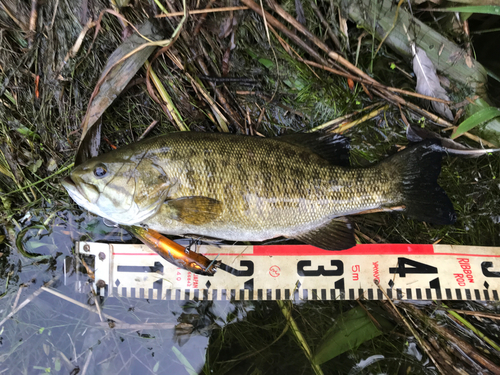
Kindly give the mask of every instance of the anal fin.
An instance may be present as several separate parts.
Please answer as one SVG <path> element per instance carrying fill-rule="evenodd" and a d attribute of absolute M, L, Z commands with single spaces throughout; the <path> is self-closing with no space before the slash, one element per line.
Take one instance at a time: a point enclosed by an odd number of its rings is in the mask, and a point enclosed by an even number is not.
<path fill-rule="evenodd" d="M 300 241 L 326 250 L 342 250 L 350 248 L 356 245 L 353 233 L 352 226 L 346 217 L 336 217 L 326 224 L 310 231 L 293 237 L 294 238 Z"/>

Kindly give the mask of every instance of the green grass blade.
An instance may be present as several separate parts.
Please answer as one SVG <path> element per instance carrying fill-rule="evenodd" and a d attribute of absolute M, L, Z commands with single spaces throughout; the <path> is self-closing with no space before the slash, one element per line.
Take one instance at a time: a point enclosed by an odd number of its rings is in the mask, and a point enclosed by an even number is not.
<path fill-rule="evenodd" d="M 177 358 L 184 366 L 189 375 L 198 375 L 198 373 L 193 367 L 184 355 L 174 346 L 173 345 L 172 350 Z"/>
<path fill-rule="evenodd" d="M 500 6 L 492 5 L 483 5 L 479 6 L 466 6 L 454 7 L 444 8 L 440 10 L 442 11 L 458 12 L 473 13 L 490 14 L 500 16 Z"/>
<path fill-rule="evenodd" d="M 468 118 L 460 124 L 454 133 L 453 133 L 451 138 L 453 139 L 466 132 L 470 130 L 480 124 L 500 116 L 500 109 L 492 107 L 487 107 L 475 113 Z"/>
<path fill-rule="evenodd" d="M 314 363 L 319 364 L 323 363 L 349 350 L 355 349 L 364 342 L 379 336 L 382 332 L 377 328 L 372 320 L 361 306 L 352 309 L 339 318 L 334 324 L 332 328 L 326 333 L 318 347 L 313 357 Z M 385 319 L 377 317 L 377 320 L 383 328 L 389 328 L 393 326 Z"/>

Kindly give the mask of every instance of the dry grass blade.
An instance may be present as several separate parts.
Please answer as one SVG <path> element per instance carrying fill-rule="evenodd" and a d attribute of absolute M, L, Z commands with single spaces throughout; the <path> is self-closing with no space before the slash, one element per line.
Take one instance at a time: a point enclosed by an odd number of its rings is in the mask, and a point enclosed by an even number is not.
<path fill-rule="evenodd" d="M 12 309 L 12 311 L 1 321 L 0 322 L 0 327 L 13 316 L 20 310 L 32 301 L 39 295 L 44 291 L 43 287 L 48 287 L 58 280 L 58 278 L 54 278 L 48 282 L 43 286 L 37 290 L 23 301 L 21 304 Z"/>
<path fill-rule="evenodd" d="M 106 109 L 121 92 L 123 89 L 133 77 L 156 47 L 156 45 L 147 43 L 137 48 L 137 44 L 140 44 L 143 38 L 136 33 L 127 39 L 109 58 L 106 66 L 91 96 L 86 114 L 82 122 L 82 133 L 81 140 L 83 141 L 88 130 L 101 116 Z M 141 34 L 145 35 L 149 39 L 160 40 L 161 36 L 154 32 L 151 23 L 147 22 L 139 28 Z M 133 56 L 132 59 L 127 57 Z"/>
<path fill-rule="evenodd" d="M 461 351 L 457 354 L 461 357 L 464 354 L 479 364 L 495 374 L 500 374 L 500 366 L 499 366 L 483 356 L 471 345 L 455 335 L 448 329 L 426 315 L 416 307 L 410 304 L 406 304 L 403 306 L 420 320 L 425 322 L 429 327 L 449 342 L 454 344 Z"/>
<path fill-rule="evenodd" d="M 226 118 L 219 109 L 216 102 L 214 101 L 206 90 L 199 81 L 199 79 L 195 79 L 188 73 L 186 73 L 187 78 L 188 78 L 193 86 L 205 99 L 209 104 L 216 118 L 221 131 L 225 132 L 229 132 L 228 128 L 227 123 L 228 122 Z"/>
<path fill-rule="evenodd" d="M 233 6 L 235 7 L 231 7 L 215 8 L 205 9 L 189 10 L 189 14 L 191 15 L 202 14 L 214 13 L 219 12 L 228 12 L 233 11 L 246 10 L 250 8 L 246 6 Z M 183 12 L 172 12 L 172 13 L 157 15 L 155 16 L 156 18 L 175 17 L 181 16 L 185 13 Z"/>
<path fill-rule="evenodd" d="M 388 110 L 389 106 L 390 105 L 386 105 L 382 107 L 372 111 L 371 112 L 356 120 L 348 123 L 344 123 L 339 125 L 336 129 L 331 130 L 332 132 L 337 133 L 342 133 L 355 126 L 358 124 L 362 123 L 377 116 L 382 112 Z"/>
<path fill-rule="evenodd" d="M 433 353 L 432 349 L 427 342 L 425 342 L 417 331 L 399 311 L 394 304 L 391 298 L 387 294 L 378 281 L 375 280 L 376 285 L 381 291 L 384 295 L 387 300 L 395 313 L 408 329 L 415 338 L 439 371 L 440 373 L 445 374 L 443 369 L 439 363 L 432 354 Z"/>
<path fill-rule="evenodd" d="M 164 111 L 169 117 L 177 126 L 178 129 L 182 131 L 189 131 L 189 129 L 184 122 L 179 112 L 175 106 L 170 96 L 155 72 L 151 67 L 150 63 L 146 60 L 145 65 L 147 69 L 148 74 L 152 79 L 153 83 L 160 94 L 160 96 L 164 102 L 160 102 L 157 98 L 153 90 L 149 79 L 146 80 L 148 91 L 155 101 L 157 101 L 164 110 Z"/>

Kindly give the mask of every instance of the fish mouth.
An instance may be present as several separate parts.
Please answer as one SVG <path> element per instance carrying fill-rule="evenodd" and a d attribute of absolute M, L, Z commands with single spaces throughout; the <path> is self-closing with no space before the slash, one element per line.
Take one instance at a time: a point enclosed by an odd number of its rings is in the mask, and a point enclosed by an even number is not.
<path fill-rule="evenodd" d="M 66 189 L 71 197 L 76 200 L 80 200 L 85 198 L 85 195 L 82 190 L 78 187 L 70 176 L 68 176 L 61 181 L 61 183 L 65 189 Z"/>

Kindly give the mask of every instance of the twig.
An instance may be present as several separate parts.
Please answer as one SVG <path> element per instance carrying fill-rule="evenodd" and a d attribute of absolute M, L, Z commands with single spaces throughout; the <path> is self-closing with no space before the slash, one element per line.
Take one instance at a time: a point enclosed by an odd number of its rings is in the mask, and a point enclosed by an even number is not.
<path fill-rule="evenodd" d="M 75 57 L 78 52 L 88 31 L 96 25 L 95 22 L 94 23 L 90 17 L 87 23 L 83 28 L 80 33 L 71 49 L 68 51 L 64 59 L 60 64 L 59 69 L 58 67 L 58 72 L 61 72 L 63 68 L 66 64 L 70 58 Z"/>
<path fill-rule="evenodd" d="M 273 0 L 268 0 L 270 7 L 277 12 L 277 13 L 314 43 L 315 45 L 328 54 L 329 58 L 336 62 L 340 64 L 352 72 L 356 73 L 359 76 L 367 80 L 369 82 L 376 83 L 378 82 L 360 69 L 355 66 L 347 60 L 335 52 L 330 49 L 327 45 L 308 30 L 293 17 L 290 15 L 280 6 Z M 243 0 L 241 1 L 250 6 L 249 2 L 253 0 Z"/>
<path fill-rule="evenodd" d="M 55 7 L 54 5 L 54 10 L 53 14 L 49 28 L 50 29 L 52 29 L 55 21 L 55 18 L 56 16 L 59 3 L 59 0 L 56 0 Z"/>
<path fill-rule="evenodd" d="M 29 30 L 28 41 L 30 48 L 32 45 L 34 36 L 36 32 L 36 24 L 38 16 L 37 8 L 38 2 L 38 0 L 32 0 L 31 3 L 31 11 L 29 25 Z"/>
<path fill-rule="evenodd" d="M 466 355 L 490 371 L 495 374 L 500 374 L 500 367 L 488 359 L 479 354 L 474 347 L 465 341 L 451 333 L 447 328 L 440 325 L 432 319 L 428 319 L 419 309 L 410 304 L 404 304 L 405 308 L 409 310 L 421 320 L 426 322 L 427 325 L 446 340 L 454 345 Z"/>
<path fill-rule="evenodd" d="M 242 10 L 246 10 L 250 8 L 247 6 L 233 6 L 235 7 L 231 7 L 215 8 L 205 9 L 189 10 L 189 15 L 202 14 L 220 12 L 235 11 Z M 182 16 L 185 13 L 181 12 L 174 12 L 172 13 L 156 15 L 155 18 L 174 17 Z"/>
<path fill-rule="evenodd" d="M 386 33 L 385 35 L 380 42 L 379 45 L 376 50 L 373 58 L 377 55 L 380 49 L 387 38 L 392 31 L 395 27 L 397 22 L 399 10 L 404 0 L 400 0 L 398 4 L 396 9 L 393 23 L 391 27 Z"/>
<path fill-rule="evenodd" d="M 151 78 L 164 103 L 163 103 L 162 107 L 168 116 L 172 118 L 178 129 L 182 131 L 189 131 L 189 129 L 184 122 L 179 112 L 175 106 L 170 96 L 163 85 L 161 81 L 147 60 L 144 64 L 147 69 L 148 74 Z M 152 94 L 152 88 L 149 79 L 146 79 L 147 84 L 149 93 Z"/>
<path fill-rule="evenodd" d="M 159 122 L 156 120 L 154 120 L 146 129 L 137 140 L 138 141 L 142 140 L 156 125 Z"/>
<path fill-rule="evenodd" d="M 2 196 L 7 196 L 15 193 L 32 187 L 50 179 L 59 174 L 67 170 L 72 168 L 74 165 L 74 163 L 72 163 L 67 166 L 63 168 L 62 168 L 51 175 L 28 185 L 8 193 L 2 194 Z"/>
<path fill-rule="evenodd" d="M 401 320 L 406 326 L 432 361 L 440 373 L 445 374 L 445 373 L 439 363 L 435 359 L 432 355 L 432 351 L 428 343 L 424 342 L 424 341 L 416 330 L 399 311 L 394 304 L 391 298 L 387 294 L 378 281 L 379 280 L 373 280 L 379 289 L 383 293 L 387 300 L 398 316 Z"/>
<path fill-rule="evenodd" d="M 336 133 L 341 133 L 346 131 L 351 128 L 372 118 L 378 115 L 383 111 L 387 110 L 390 106 L 388 104 L 384 106 L 373 111 L 358 119 L 348 123 L 342 124 L 335 129 L 330 131 Z"/>
<path fill-rule="evenodd" d="M 33 300 L 40 294 L 44 291 L 44 286 L 42 286 L 36 291 L 24 300 L 19 306 L 15 308 L 1 321 L 0 322 L 0 327 L 9 319 L 14 315 L 20 310 Z M 49 286 L 53 284 L 60 277 L 56 277 L 51 280 L 44 285 Z"/>
<path fill-rule="evenodd" d="M 282 46 L 289 54 L 291 57 L 295 57 L 298 61 L 304 62 L 303 58 L 280 36 L 272 26 L 269 26 L 270 31 L 271 30 Z M 306 65 L 313 74 L 319 79 L 321 78 L 318 75 L 310 66 L 306 64 Z M 293 52 L 295 56 L 292 55 Z"/>
<path fill-rule="evenodd" d="M 76 305 L 94 313 L 98 313 L 98 311 L 94 309 L 91 308 L 91 307 L 71 298 L 51 288 L 44 286 L 40 287 L 40 292 L 45 291 L 50 293 L 58 297 Z M 107 314 L 103 313 L 102 315 L 107 319 L 113 320 L 113 321 L 122 323 L 122 321 L 111 316 Z"/>
<path fill-rule="evenodd" d="M 479 338 L 483 340 L 496 350 L 500 352 L 500 347 L 488 337 L 469 322 L 463 318 L 456 312 L 451 309 L 450 309 L 443 303 L 440 304 L 445 308 L 447 312 L 460 322 L 462 324 L 476 334 Z"/>
<path fill-rule="evenodd" d="M 202 26 L 202 25 L 206 19 L 207 18 L 208 12 L 205 13 L 204 12 L 200 18 L 199 18 L 193 33 L 194 36 L 198 35 Z M 216 0 L 210 0 L 208 4 L 206 6 L 204 10 L 208 11 L 209 10 L 213 10 L 211 8 L 215 1 Z"/>
<path fill-rule="evenodd" d="M 171 329 L 175 329 L 176 325 L 175 323 L 152 323 L 130 324 L 121 322 L 117 322 L 113 324 L 113 329 L 123 329 L 136 331 L 137 330 L 150 330 Z M 105 322 L 96 322 L 95 325 L 99 328 L 110 328 L 109 323 Z"/>
<path fill-rule="evenodd" d="M 381 84 L 377 82 L 369 82 L 362 78 L 356 77 L 351 74 L 343 72 L 333 68 L 323 65 L 317 63 L 309 60 L 303 60 L 303 62 L 307 64 L 344 77 L 349 78 L 355 81 L 362 83 L 394 92 L 397 92 L 405 95 L 442 103 L 449 104 L 450 101 L 445 100 L 416 93 L 392 87 L 388 87 Z"/>
<path fill-rule="evenodd" d="M 86 375 L 87 370 L 90 363 L 91 358 L 93 353 L 93 351 L 89 349 L 87 353 L 87 355 L 82 371 L 82 375 Z"/>
<path fill-rule="evenodd" d="M 470 315 L 478 317 L 486 318 L 494 320 L 500 320 L 500 315 L 496 313 L 486 313 L 474 311 L 465 310 L 461 310 L 453 309 L 453 311 L 457 312 L 457 313 L 466 315 Z"/>
<path fill-rule="evenodd" d="M 310 1 L 310 4 L 313 10 L 318 18 L 325 28 L 329 36 L 332 40 L 338 50 L 338 51 L 342 51 L 342 47 L 337 37 L 333 32 L 330 27 L 328 23 L 314 1 Z"/>
<path fill-rule="evenodd" d="M 364 112 L 377 106 L 381 104 L 379 103 L 374 103 L 374 104 L 353 112 L 349 114 L 342 116 L 327 122 L 311 129 L 307 131 L 308 133 L 313 132 L 320 130 L 339 124 L 352 117 L 360 113 Z"/>
<path fill-rule="evenodd" d="M 287 37 L 321 63 L 325 65 L 329 65 L 325 59 L 321 57 L 318 53 L 299 37 L 291 31 L 289 30 L 280 22 L 274 17 L 267 12 L 261 10 L 260 6 L 256 4 L 253 0 L 241 0 L 241 2 L 245 4 L 251 8 L 255 12 L 262 16 L 265 14 L 266 19 L 267 23 L 284 33 Z"/>
<path fill-rule="evenodd" d="M 190 80 L 193 86 L 207 101 L 212 109 L 223 132 L 229 132 L 227 125 L 227 120 L 220 110 L 218 109 L 217 104 L 209 95 L 204 87 L 188 73 L 185 74 Z"/>
<path fill-rule="evenodd" d="M 91 284 L 91 291 L 93 295 L 94 302 L 97 310 L 97 312 L 102 323 L 103 322 L 104 322 L 102 311 L 100 306 L 99 297 L 96 292 L 93 286 L 93 284 Z"/>

